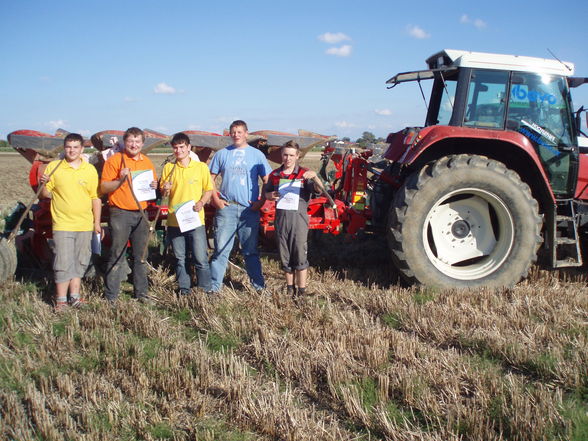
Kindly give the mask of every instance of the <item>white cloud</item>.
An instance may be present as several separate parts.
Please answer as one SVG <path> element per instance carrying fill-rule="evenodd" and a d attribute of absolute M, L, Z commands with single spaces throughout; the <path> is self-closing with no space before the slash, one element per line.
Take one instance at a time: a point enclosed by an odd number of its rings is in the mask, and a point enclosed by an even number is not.
<path fill-rule="evenodd" d="M 463 14 L 460 18 L 460 23 L 465 24 L 471 24 L 475 27 L 479 29 L 482 29 L 487 27 L 487 26 L 486 22 L 481 19 L 477 18 L 472 20 L 467 14 Z"/>
<path fill-rule="evenodd" d="M 55 130 L 60 129 L 58 128 L 63 128 L 67 127 L 67 122 L 64 120 L 53 120 L 46 123 L 44 124 Z"/>
<path fill-rule="evenodd" d="M 411 36 L 418 39 L 425 39 L 430 37 L 430 34 L 418 26 L 416 25 L 409 25 L 408 27 L 407 25 L 407 30 L 410 36 Z"/>
<path fill-rule="evenodd" d="M 375 109 L 375 113 L 382 116 L 388 116 L 392 114 L 392 111 L 389 109 Z"/>
<path fill-rule="evenodd" d="M 350 45 L 344 45 L 340 47 L 334 47 L 330 48 L 325 51 L 326 54 L 333 55 L 341 57 L 347 57 L 351 55 L 352 50 L 352 46 Z"/>
<path fill-rule="evenodd" d="M 319 40 L 329 44 L 335 44 L 339 43 L 343 41 L 350 41 L 351 39 L 349 36 L 341 32 L 334 33 L 326 32 L 326 33 L 319 35 L 318 38 Z"/>
<path fill-rule="evenodd" d="M 126 103 L 130 103 L 138 101 L 136 100 L 138 99 L 129 96 L 125 96 L 127 97 L 124 97 L 123 101 Z"/>
<path fill-rule="evenodd" d="M 91 130 L 85 129 L 83 130 L 78 131 L 79 134 L 85 137 L 90 137 L 92 134 Z"/>
<path fill-rule="evenodd" d="M 338 121 L 334 123 L 335 126 L 339 128 L 351 128 L 356 127 L 356 125 L 347 121 Z"/>
<path fill-rule="evenodd" d="M 157 84 L 154 88 L 154 93 L 159 94 L 173 94 L 177 93 L 177 90 L 173 87 L 163 82 Z"/>
<path fill-rule="evenodd" d="M 222 115 L 215 118 L 214 117 L 214 121 L 221 123 L 231 123 L 236 120 L 240 118 L 234 116 L 230 116 Z"/>

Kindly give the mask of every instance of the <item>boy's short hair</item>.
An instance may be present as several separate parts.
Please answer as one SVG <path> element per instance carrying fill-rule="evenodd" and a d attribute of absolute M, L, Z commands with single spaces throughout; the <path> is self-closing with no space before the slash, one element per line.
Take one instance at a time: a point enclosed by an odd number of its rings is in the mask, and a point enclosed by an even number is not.
<path fill-rule="evenodd" d="M 80 142 L 83 148 L 84 141 L 83 138 L 80 134 L 74 133 L 69 133 L 64 139 L 63 145 L 65 146 L 67 142 L 76 142 L 74 141 Z"/>
<path fill-rule="evenodd" d="M 137 127 L 131 127 L 126 130 L 124 135 L 123 136 L 123 141 L 127 141 L 125 140 L 130 136 L 141 136 L 143 142 L 144 140 L 145 142 L 145 136 L 144 131 Z"/>
<path fill-rule="evenodd" d="M 299 144 L 293 140 L 289 140 L 281 146 L 281 150 L 285 148 L 292 148 L 298 151 L 300 150 Z"/>
<path fill-rule="evenodd" d="M 190 141 L 189 136 L 182 132 L 181 132 L 174 134 L 170 143 L 173 146 L 183 143 L 187 144 L 185 145 L 190 145 Z"/>
<path fill-rule="evenodd" d="M 246 130 L 244 131 L 248 131 L 248 128 L 246 123 L 242 120 L 236 120 L 232 122 L 229 128 L 229 132 L 230 131 L 235 127 L 242 127 Z"/>

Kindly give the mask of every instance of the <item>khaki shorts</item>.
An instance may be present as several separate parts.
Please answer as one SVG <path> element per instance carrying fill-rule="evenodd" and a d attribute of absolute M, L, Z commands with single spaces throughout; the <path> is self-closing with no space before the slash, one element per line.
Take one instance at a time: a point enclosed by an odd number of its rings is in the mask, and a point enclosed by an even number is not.
<path fill-rule="evenodd" d="M 54 275 L 56 283 L 60 283 L 67 282 L 74 278 L 82 278 L 90 262 L 91 254 L 91 243 L 92 231 L 75 232 L 67 231 L 54 231 L 53 236 L 55 257 L 53 265 Z"/>

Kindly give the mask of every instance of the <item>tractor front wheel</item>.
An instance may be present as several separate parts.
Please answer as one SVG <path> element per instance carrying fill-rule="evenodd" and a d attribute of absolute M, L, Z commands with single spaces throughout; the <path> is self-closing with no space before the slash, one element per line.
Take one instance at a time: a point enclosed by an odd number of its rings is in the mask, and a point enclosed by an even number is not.
<path fill-rule="evenodd" d="M 389 215 L 388 239 L 393 261 L 408 281 L 436 287 L 453 288 L 498 287 L 511 286 L 527 275 L 530 266 L 536 259 L 537 251 L 542 242 L 540 234 L 542 219 L 538 213 L 538 205 L 527 184 L 523 183 L 517 173 L 508 169 L 500 162 L 476 155 L 456 155 L 442 158 L 428 165 L 410 176 L 396 194 Z"/>

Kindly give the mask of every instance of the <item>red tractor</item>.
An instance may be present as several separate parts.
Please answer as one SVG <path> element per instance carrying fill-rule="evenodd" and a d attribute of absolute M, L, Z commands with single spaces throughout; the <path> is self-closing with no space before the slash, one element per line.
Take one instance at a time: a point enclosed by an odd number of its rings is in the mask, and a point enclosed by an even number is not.
<path fill-rule="evenodd" d="M 450 50 L 444 50 L 428 58 L 426 70 L 401 73 L 388 80 L 390 87 L 409 81 L 433 81 L 424 127 L 410 127 L 389 135 L 382 162 L 370 161 L 368 152 L 348 153 L 339 161 L 337 198 L 345 198 L 349 207 L 365 199 L 348 217 L 350 225 L 387 232 L 392 260 L 407 281 L 438 287 L 510 286 L 526 276 L 539 251 L 543 250 L 547 263 L 554 268 L 582 265 L 579 233 L 585 232 L 588 219 L 588 140 L 579 128 L 584 110 L 573 111 L 570 89 L 588 82 L 588 78 L 573 77 L 574 64 L 555 60 Z"/>

